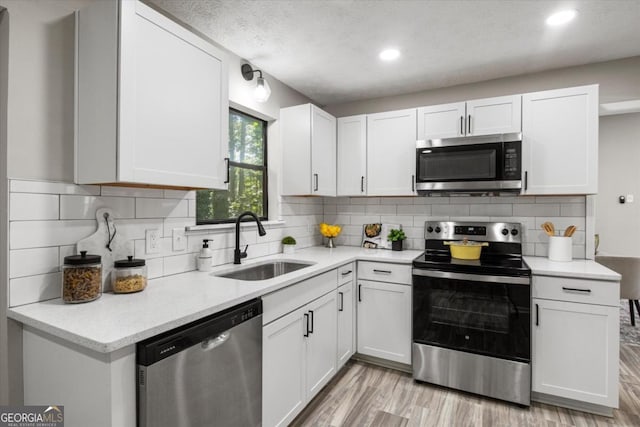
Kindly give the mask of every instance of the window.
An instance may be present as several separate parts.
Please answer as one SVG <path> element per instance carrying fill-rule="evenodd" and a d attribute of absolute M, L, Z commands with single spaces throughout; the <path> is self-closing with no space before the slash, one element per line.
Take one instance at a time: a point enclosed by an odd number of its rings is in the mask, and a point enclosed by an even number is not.
<path fill-rule="evenodd" d="M 233 222 L 238 215 L 247 210 L 254 212 L 261 220 L 267 220 L 267 122 L 230 108 L 229 117 L 229 190 L 199 190 L 196 195 L 196 224 L 209 224 Z"/>

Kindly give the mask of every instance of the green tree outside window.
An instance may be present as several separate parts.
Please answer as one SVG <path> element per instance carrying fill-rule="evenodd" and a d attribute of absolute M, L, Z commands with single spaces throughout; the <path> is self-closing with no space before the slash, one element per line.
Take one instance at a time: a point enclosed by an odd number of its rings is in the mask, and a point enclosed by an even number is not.
<path fill-rule="evenodd" d="M 230 181 L 228 190 L 199 190 L 196 194 L 196 224 L 203 224 L 233 222 L 238 215 L 247 210 L 254 212 L 263 220 L 267 220 L 267 139 L 266 134 L 267 122 L 230 108 L 229 117 L 229 175 Z"/>

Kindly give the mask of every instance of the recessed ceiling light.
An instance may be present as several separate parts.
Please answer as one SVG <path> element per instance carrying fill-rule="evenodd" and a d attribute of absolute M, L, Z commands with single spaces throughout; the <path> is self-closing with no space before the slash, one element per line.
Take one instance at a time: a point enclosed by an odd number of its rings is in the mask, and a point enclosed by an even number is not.
<path fill-rule="evenodd" d="M 399 58 L 400 54 L 399 50 L 395 49 L 386 49 L 382 51 L 381 51 L 379 55 L 380 60 L 389 61 L 395 60 Z"/>
<path fill-rule="evenodd" d="M 575 18 L 577 14 L 577 10 L 564 10 L 555 13 L 549 16 L 546 20 L 546 24 L 550 26 L 557 26 L 565 24 L 569 22 Z"/>

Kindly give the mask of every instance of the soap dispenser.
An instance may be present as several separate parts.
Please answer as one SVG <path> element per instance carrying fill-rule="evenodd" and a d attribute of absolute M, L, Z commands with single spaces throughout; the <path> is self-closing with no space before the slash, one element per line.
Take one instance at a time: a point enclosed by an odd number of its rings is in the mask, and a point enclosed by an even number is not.
<path fill-rule="evenodd" d="M 203 272 L 211 271 L 212 267 L 212 260 L 213 256 L 212 252 L 209 248 L 208 242 L 212 241 L 212 239 L 203 239 L 203 246 L 200 251 L 197 260 L 197 267 L 199 271 L 205 271 Z"/>

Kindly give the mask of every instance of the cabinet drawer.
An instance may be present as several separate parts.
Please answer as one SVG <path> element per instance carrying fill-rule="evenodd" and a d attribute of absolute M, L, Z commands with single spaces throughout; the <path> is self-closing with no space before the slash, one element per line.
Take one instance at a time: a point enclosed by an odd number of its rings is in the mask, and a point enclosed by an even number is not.
<path fill-rule="evenodd" d="M 619 282 L 609 281 L 600 281 L 584 279 L 577 279 L 561 277 L 539 276 L 534 275 L 532 279 L 533 288 L 532 293 L 533 298 L 540 298 L 544 299 L 613 306 L 619 306 Z"/>
<path fill-rule="evenodd" d="M 406 265 L 375 262 L 367 262 L 363 261 L 358 263 L 358 279 L 388 282 L 406 284 L 410 285 L 412 280 L 411 269 L 411 265 Z"/>
<path fill-rule="evenodd" d="M 345 265 L 338 268 L 338 284 L 341 285 L 353 280 L 355 270 L 353 262 Z"/>
<path fill-rule="evenodd" d="M 263 326 L 282 316 L 337 288 L 337 269 L 335 269 L 292 285 L 262 297 L 263 305 Z"/>

